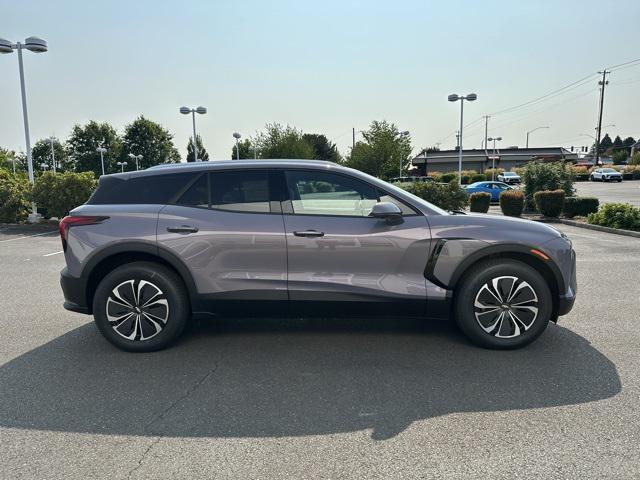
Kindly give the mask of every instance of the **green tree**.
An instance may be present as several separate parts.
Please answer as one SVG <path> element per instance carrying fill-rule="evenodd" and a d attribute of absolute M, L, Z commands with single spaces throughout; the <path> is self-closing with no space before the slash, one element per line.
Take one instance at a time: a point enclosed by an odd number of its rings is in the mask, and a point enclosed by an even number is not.
<path fill-rule="evenodd" d="M 252 159 L 257 156 L 257 152 L 255 152 L 252 143 L 248 138 L 238 142 L 239 158 L 242 159 Z M 236 153 L 236 145 L 234 145 L 232 149 L 231 158 L 235 159 L 237 158 Z"/>
<path fill-rule="evenodd" d="M 53 138 L 53 149 L 54 155 L 52 155 L 51 140 L 49 139 L 41 139 L 36 142 L 32 149 L 32 158 L 35 171 L 39 171 L 41 168 L 41 164 L 46 164 L 48 170 L 53 171 L 53 159 L 55 155 L 56 168 L 58 172 L 67 170 L 71 167 L 68 153 L 64 145 L 57 138 Z"/>
<path fill-rule="evenodd" d="M 96 150 L 100 145 L 108 151 L 104 154 L 105 174 L 113 173 L 120 170 L 116 163 L 121 159 L 122 146 L 122 142 L 120 138 L 113 127 L 107 123 L 100 123 L 93 121 L 89 121 L 85 126 L 75 125 L 73 128 L 71 134 L 66 143 L 69 157 L 74 171 L 79 172 L 83 172 L 87 171 L 94 172 L 97 177 L 102 174 L 100 154 Z"/>
<path fill-rule="evenodd" d="M 209 161 L 209 155 L 203 145 L 202 139 L 201 139 L 200 135 L 196 135 L 196 141 L 198 156 L 198 161 Z M 193 137 L 190 137 L 187 147 L 187 159 L 186 157 L 187 162 L 194 162 L 195 160 L 194 154 Z"/>
<path fill-rule="evenodd" d="M 561 161 L 553 162 L 544 162 L 535 161 L 527 163 L 523 168 L 522 179 L 524 184 L 525 206 L 527 210 L 535 211 L 535 203 L 534 196 L 536 192 L 545 191 L 562 190 L 567 197 L 572 196 L 575 192 L 574 188 L 575 174 L 569 164 Z"/>
<path fill-rule="evenodd" d="M 19 222 L 25 220 L 29 214 L 31 205 L 30 200 L 30 185 L 26 175 L 22 173 L 15 174 L 0 168 L 0 222 L 6 222 L 10 223 Z"/>
<path fill-rule="evenodd" d="M 623 145 L 629 154 L 630 154 L 632 146 L 636 143 L 636 140 L 632 137 L 628 137 L 623 141 Z"/>
<path fill-rule="evenodd" d="M 26 162 L 24 154 L 16 154 L 16 152 L 0 147 L 0 168 L 8 171 L 13 173 L 14 167 L 14 159 L 15 161 L 15 171 L 17 172 L 21 171 L 22 172 L 26 171 Z"/>
<path fill-rule="evenodd" d="M 347 165 L 372 175 L 387 179 L 397 176 L 400 172 L 406 173 L 407 162 L 412 150 L 410 136 L 401 135 L 397 127 L 393 124 L 386 121 L 373 121 L 368 130 L 362 132 L 364 140 L 356 143 L 347 160 Z"/>
<path fill-rule="evenodd" d="M 314 151 L 312 147 L 303 137 L 302 132 L 288 125 L 285 127 L 276 123 L 265 125 L 265 132 L 259 132 L 253 142 L 257 147 L 261 158 L 272 159 L 314 159 Z"/>
<path fill-rule="evenodd" d="M 613 142 L 613 148 L 617 150 L 622 148 L 623 146 L 623 142 L 620 136 L 618 136 L 620 135 L 616 136 Z"/>
<path fill-rule="evenodd" d="M 627 160 L 629 156 L 628 152 L 623 148 L 616 150 L 614 150 L 612 156 L 614 165 L 620 165 L 624 164 Z"/>
<path fill-rule="evenodd" d="M 173 143 L 173 135 L 160 124 L 148 119 L 141 115 L 131 123 L 125 127 L 121 157 L 121 161 L 126 161 L 135 168 L 135 160 L 129 158 L 129 154 L 138 155 L 143 156 L 138 162 L 139 169 L 145 169 L 155 165 L 167 163 L 176 163 L 180 161 L 180 155 Z"/>
<path fill-rule="evenodd" d="M 605 136 L 601 139 L 598 151 L 601 153 L 605 152 L 613 146 L 613 143 L 609 135 L 605 133 Z"/>
<path fill-rule="evenodd" d="M 337 163 L 342 163 L 342 158 L 337 149 L 336 145 L 328 140 L 326 136 L 321 134 L 303 134 L 303 138 L 312 148 L 314 152 L 314 159 L 330 161 Z"/>

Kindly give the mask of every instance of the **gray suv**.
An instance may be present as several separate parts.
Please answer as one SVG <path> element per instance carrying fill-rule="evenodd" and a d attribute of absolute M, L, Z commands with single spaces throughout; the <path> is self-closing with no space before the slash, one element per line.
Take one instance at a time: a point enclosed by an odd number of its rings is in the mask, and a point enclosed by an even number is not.
<path fill-rule="evenodd" d="M 103 176 L 93 196 L 59 223 L 66 264 L 60 276 L 67 310 L 93 315 L 100 331 L 114 345 L 130 352 L 159 350 L 177 339 L 191 317 L 261 315 L 326 316 L 371 315 L 452 318 L 471 341 L 485 347 L 502 349 L 522 347 L 537 338 L 551 321 L 571 311 L 576 292 L 575 255 L 569 240 L 554 228 L 535 222 L 498 216 L 451 214 L 401 189 L 369 175 L 328 162 L 288 160 L 222 161 L 160 166 L 143 171 Z"/>

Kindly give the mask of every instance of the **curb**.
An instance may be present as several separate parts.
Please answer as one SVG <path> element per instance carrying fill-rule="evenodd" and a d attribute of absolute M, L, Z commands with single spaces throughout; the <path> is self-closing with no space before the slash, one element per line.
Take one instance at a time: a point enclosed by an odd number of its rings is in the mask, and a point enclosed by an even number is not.
<path fill-rule="evenodd" d="M 546 223 L 559 223 L 586 229 L 631 237 L 640 238 L 640 232 L 621 229 L 618 229 L 585 223 L 566 219 L 558 218 L 547 219 L 545 218 L 535 218 L 531 217 L 530 220 Z"/>

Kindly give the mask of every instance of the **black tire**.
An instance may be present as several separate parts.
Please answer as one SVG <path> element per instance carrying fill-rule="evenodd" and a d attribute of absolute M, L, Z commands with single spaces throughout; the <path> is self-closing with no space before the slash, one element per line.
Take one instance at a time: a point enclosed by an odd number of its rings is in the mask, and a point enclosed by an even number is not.
<path fill-rule="evenodd" d="M 593 182 L 595 181 L 593 175 L 590 175 L 589 177 L 589 181 Z"/>
<path fill-rule="evenodd" d="M 93 300 L 94 319 L 97 326 L 106 339 L 120 349 L 132 352 L 148 352 L 163 349 L 176 340 L 182 333 L 190 315 L 190 305 L 188 293 L 181 278 L 174 272 L 163 265 L 147 262 L 135 262 L 118 267 L 107 274 L 98 285 Z M 144 310 L 148 316 L 133 307 L 125 307 L 130 302 L 138 306 L 151 305 Z M 118 318 L 118 328 L 112 318 Z M 132 339 L 124 338 L 131 333 Z M 136 290 L 140 299 L 136 301 Z"/>
<path fill-rule="evenodd" d="M 464 334 L 474 343 L 482 347 L 494 349 L 513 349 L 522 347 L 534 341 L 545 330 L 552 315 L 552 299 L 549 287 L 544 279 L 535 269 L 524 263 L 509 259 L 481 262 L 465 273 L 464 279 L 456 290 L 454 309 L 454 317 L 457 324 Z M 517 295 L 511 303 L 522 303 L 537 307 L 537 316 L 525 306 L 518 306 L 511 310 L 519 320 L 523 319 L 527 322 L 519 323 L 509 316 L 508 309 L 504 310 L 496 305 L 496 319 L 501 313 L 505 314 L 506 323 L 499 323 L 497 334 L 494 329 L 489 333 L 483 329 L 475 314 L 480 313 L 479 317 L 489 328 L 494 319 L 489 316 L 494 314 L 489 307 L 478 308 L 474 306 L 477 297 L 482 305 L 485 298 L 494 300 L 483 295 L 494 295 L 484 286 L 493 285 L 492 280 L 499 277 L 498 288 L 509 288 L 509 279 L 514 277 L 531 288 L 533 295 L 526 286 L 522 287 Z M 536 297 L 537 301 L 524 302 L 528 294 L 532 299 Z M 518 289 L 519 284 L 514 280 L 511 288 Z M 521 333 L 516 336 L 504 338 L 517 332 L 516 327 Z M 487 311 L 487 316 L 482 312 Z"/>
<path fill-rule="evenodd" d="M 619 184 L 620 183 L 622 182 L 622 179 L 619 179 L 617 180 Z"/>

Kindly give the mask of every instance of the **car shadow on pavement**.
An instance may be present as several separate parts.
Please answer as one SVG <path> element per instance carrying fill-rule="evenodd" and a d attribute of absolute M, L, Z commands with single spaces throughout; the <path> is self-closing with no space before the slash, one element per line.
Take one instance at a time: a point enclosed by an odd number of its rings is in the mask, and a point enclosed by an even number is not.
<path fill-rule="evenodd" d="M 551 325 L 539 340 L 527 348 L 514 351 L 494 351 L 479 349 L 467 343 L 449 323 L 390 319 L 362 320 L 341 319 L 303 320 L 240 319 L 215 321 L 193 328 L 174 348 L 151 354 L 132 354 L 121 352 L 105 342 L 91 323 L 87 324 L 0 366 L 0 427 L 104 434 L 191 437 L 270 437 L 331 434 L 371 429 L 373 439 L 387 439 L 401 432 L 414 421 L 457 412 L 489 412 L 573 405 L 609 398 L 621 391 L 621 383 L 614 364 L 582 337 L 561 326 Z"/>

